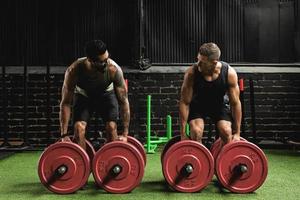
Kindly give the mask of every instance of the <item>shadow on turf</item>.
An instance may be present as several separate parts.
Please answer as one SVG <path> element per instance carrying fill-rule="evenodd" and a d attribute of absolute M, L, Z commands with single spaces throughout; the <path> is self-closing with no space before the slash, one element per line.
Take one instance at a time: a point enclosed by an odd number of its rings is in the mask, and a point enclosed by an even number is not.
<path fill-rule="evenodd" d="M 225 194 L 231 194 L 231 193 L 222 187 L 222 185 L 218 182 L 220 181 L 214 180 L 212 182 L 213 184 L 212 185 L 218 189 L 219 193 L 227 195 Z"/>
<path fill-rule="evenodd" d="M 142 182 L 139 187 L 140 187 L 139 189 L 144 192 L 154 192 L 152 191 L 159 192 L 172 192 L 172 191 L 168 186 L 164 180 L 160 180 L 162 181 L 152 181 Z"/>
<path fill-rule="evenodd" d="M 30 183 L 24 183 L 14 184 L 11 188 L 13 189 L 11 190 L 6 190 L 7 193 L 13 193 L 17 195 L 29 194 L 33 196 L 39 196 L 51 193 L 51 192 L 46 189 L 40 182 L 32 182 Z"/>
<path fill-rule="evenodd" d="M 171 192 L 171 191 L 165 183 L 164 181 L 150 181 L 148 182 L 143 182 L 132 191 L 132 194 L 139 193 L 145 193 L 158 192 L 165 193 L 169 191 Z M 89 187 L 92 189 L 88 191 L 88 194 L 92 195 L 99 194 L 109 194 L 109 193 L 99 187 L 95 184 L 93 184 Z"/>
<path fill-rule="evenodd" d="M 13 193 L 17 195 L 29 194 L 30 195 L 35 196 L 33 197 L 48 195 L 59 195 L 50 191 L 46 188 L 39 182 L 33 182 L 29 183 L 21 183 L 12 185 L 12 190 L 6 190 L 7 194 L 9 194 Z M 72 194 L 80 193 L 82 191 L 84 191 L 95 190 L 96 186 L 95 186 L 94 182 L 89 182 L 87 186 L 82 189 L 79 190 Z M 69 195 L 73 195 L 71 194 L 66 194 Z"/>
<path fill-rule="evenodd" d="M 50 195 L 58 195 L 49 191 L 39 182 L 33 182 L 31 183 L 25 183 L 17 184 L 13 185 L 12 190 L 6 190 L 7 194 L 9 194 L 13 193 L 17 195 L 29 194 L 35 197 L 39 196 Z M 182 193 L 173 190 L 168 186 L 164 180 L 160 180 L 162 181 L 154 181 L 142 182 L 138 187 L 134 189 L 132 194 L 141 193 L 154 193 L 152 192 L 161 193 Z M 201 191 L 195 193 L 212 193 L 216 192 L 214 188 L 217 188 L 219 194 L 224 195 L 244 195 L 242 194 L 235 194 L 223 188 L 217 180 L 213 180 L 208 186 Z M 83 190 L 79 190 L 73 194 L 84 192 L 88 192 L 87 194 L 93 195 L 98 194 L 109 194 L 104 190 L 100 188 L 93 182 L 89 182 L 88 186 Z M 246 195 L 256 195 L 255 191 L 254 193 L 249 193 Z"/>
<path fill-rule="evenodd" d="M 154 193 L 152 192 L 159 193 L 163 193 L 165 194 L 167 193 L 174 194 L 176 193 L 185 194 L 180 192 L 176 191 L 169 187 L 165 181 L 166 180 L 162 180 L 160 181 L 151 181 L 143 182 L 137 187 L 132 191 L 132 194 L 141 193 Z M 235 195 L 233 196 L 239 195 L 243 196 L 245 194 L 235 194 L 223 188 L 217 180 L 212 180 L 212 181 L 207 187 L 200 191 L 194 193 L 207 193 L 207 194 L 211 193 L 215 193 L 217 187 L 217 193 L 221 194 L 222 195 Z M 90 195 L 99 194 L 110 194 L 105 191 L 94 184 L 89 186 L 90 189 L 89 192 Z M 246 195 L 256 195 L 255 191 L 254 193 L 249 193 Z"/>
<path fill-rule="evenodd" d="M 213 180 L 212 183 L 213 186 L 217 188 L 219 193 L 223 195 L 244 195 L 246 194 L 241 194 L 233 193 L 227 190 L 220 184 L 218 180 Z M 247 195 L 256 195 L 256 193 L 254 192 L 250 193 L 247 193 Z"/>

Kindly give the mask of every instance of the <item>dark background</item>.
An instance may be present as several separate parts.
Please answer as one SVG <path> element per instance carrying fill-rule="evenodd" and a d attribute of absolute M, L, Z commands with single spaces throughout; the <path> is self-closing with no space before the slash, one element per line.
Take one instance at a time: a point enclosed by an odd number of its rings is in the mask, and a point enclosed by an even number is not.
<path fill-rule="evenodd" d="M 0 41 L 1 65 L 43 65 L 47 64 L 56 65 L 69 65 L 75 58 L 84 56 L 83 48 L 86 41 L 93 39 L 101 39 L 106 42 L 113 58 L 120 64 L 130 66 L 143 54 L 155 64 L 184 63 L 190 63 L 194 62 L 200 44 L 212 41 L 218 44 L 222 50 L 222 55 L 221 59 L 231 63 L 242 62 L 276 63 L 295 62 L 300 62 L 300 22 L 299 9 L 300 5 L 298 0 L 163 0 L 158 1 L 152 0 L 93 0 L 89 1 L 55 0 L 50 1 L 30 0 L 2 0 L 0 9 L 1 25 Z"/>

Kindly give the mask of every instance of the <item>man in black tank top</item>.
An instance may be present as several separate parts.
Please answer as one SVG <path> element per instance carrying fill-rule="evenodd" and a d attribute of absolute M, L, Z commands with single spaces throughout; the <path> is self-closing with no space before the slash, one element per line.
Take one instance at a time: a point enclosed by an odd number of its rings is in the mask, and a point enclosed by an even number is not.
<path fill-rule="evenodd" d="M 198 58 L 198 62 L 192 66 L 186 71 L 181 91 L 181 96 L 179 109 L 180 115 L 180 131 L 182 140 L 188 139 L 185 132 L 186 123 L 188 122 L 190 126 L 190 136 L 192 140 L 202 142 L 202 138 L 204 129 L 204 121 L 206 117 L 210 117 L 214 121 L 223 142 L 228 143 L 234 140 L 240 140 L 241 108 L 241 104 L 239 98 L 239 91 L 237 75 L 236 71 L 226 63 L 219 60 L 221 52 L 218 46 L 213 43 L 205 43 L 200 47 L 197 58 Z M 225 97 L 229 97 L 230 108 L 226 104 Z"/>
<path fill-rule="evenodd" d="M 128 133 L 130 117 L 130 111 L 125 82 L 121 68 L 110 58 L 105 44 L 100 40 L 95 40 L 87 43 L 85 49 L 87 57 L 79 59 L 70 65 L 66 71 L 62 91 L 62 98 L 60 106 L 60 122 L 61 134 L 64 140 L 70 140 L 67 135 L 68 125 L 71 113 L 71 105 L 73 99 L 73 113 L 74 135 L 79 145 L 86 150 L 85 137 L 86 128 L 91 114 L 95 112 L 99 113 L 104 121 L 107 135 L 109 141 L 121 140 L 126 142 Z M 118 105 L 120 104 L 121 116 L 123 123 L 123 132 L 121 136 L 118 136 L 117 131 L 117 126 L 116 122 L 119 115 Z"/>

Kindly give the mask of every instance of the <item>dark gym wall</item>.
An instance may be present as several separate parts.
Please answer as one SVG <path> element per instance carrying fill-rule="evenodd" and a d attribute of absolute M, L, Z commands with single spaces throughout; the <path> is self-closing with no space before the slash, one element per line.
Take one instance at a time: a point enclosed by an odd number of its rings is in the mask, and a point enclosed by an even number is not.
<path fill-rule="evenodd" d="M 245 133 L 242 133 L 243 137 L 253 137 L 251 115 L 249 79 L 252 78 L 254 83 L 256 118 L 256 131 L 259 138 L 270 140 L 277 140 L 284 141 L 290 137 L 295 137 L 299 138 L 300 128 L 300 73 L 293 74 L 289 73 L 239 73 L 239 76 L 244 78 L 245 93 L 244 95 Z M 146 100 L 148 94 L 152 95 L 151 125 L 153 133 L 163 136 L 166 132 L 166 115 L 170 114 L 172 117 L 174 135 L 179 134 L 179 115 L 178 106 L 180 90 L 184 73 L 159 73 L 125 72 L 125 76 L 129 81 L 129 99 L 131 111 L 130 134 L 143 138 L 146 134 Z M 27 115 L 28 125 L 27 129 L 30 144 L 35 147 L 44 146 L 55 141 L 59 135 L 59 106 L 61 95 L 61 88 L 63 80 L 63 73 L 53 73 L 50 77 L 50 108 L 47 108 L 47 93 L 46 82 L 47 78 L 44 73 L 35 73 L 28 76 L 28 111 Z M 24 137 L 24 125 L 23 78 L 22 73 L 6 75 L 6 94 L 0 92 L 0 145 L 4 136 L 4 130 L 7 130 L 8 137 L 12 140 Z M 95 131 L 104 130 L 102 121 L 97 120 L 93 117 L 89 124 L 88 138 L 92 137 Z M 3 104 L 4 94 L 8 99 L 6 113 L 3 113 Z M 205 126 L 205 137 L 207 136 L 208 126 Z M 50 112 L 50 121 L 47 120 L 48 112 Z M 50 122 L 50 130 L 48 133 L 47 126 Z M 121 132 L 121 120 L 119 120 L 119 127 Z M 4 122 L 5 116 L 7 114 L 7 123 Z M 1 72 L 2 68 L 0 66 L 0 77 L 2 76 Z M 7 71 L 11 71 L 8 66 Z M 70 124 L 70 130 L 72 130 L 71 123 Z"/>
<path fill-rule="evenodd" d="M 107 43 L 112 57 L 121 65 L 131 65 L 139 56 L 141 36 L 145 42 L 145 57 L 150 58 L 153 64 L 180 63 L 194 63 L 199 45 L 204 42 L 214 41 L 221 47 L 222 53 L 221 59 L 230 62 L 258 62 L 267 63 L 300 62 L 299 0 L 162 0 L 158 1 L 152 0 L 95 0 L 87 1 L 55 0 L 51 1 L 27 0 L 3 0 L 1 4 L 0 13 L 1 21 L 0 43 L 0 59 L 2 65 L 44 65 L 48 63 L 52 65 L 68 65 L 76 58 L 84 55 L 83 48 L 85 42 L 90 39 L 101 38 Z M 140 1 L 143 1 L 144 18 L 140 18 Z M 140 30 L 140 24 L 144 25 Z M 140 23 L 140 19 L 145 20 Z"/>
<path fill-rule="evenodd" d="M 259 45 L 258 47 L 259 41 L 259 9 L 258 0 L 250 0 L 244 3 L 244 29 L 245 27 L 244 36 L 244 46 L 247 47 L 243 49 L 245 54 L 244 59 L 246 61 L 256 61 L 258 60 L 259 52 Z"/>
<path fill-rule="evenodd" d="M 194 61 L 196 56 L 199 45 L 205 42 L 214 41 L 219 45 L 222 51 L 221 59 L 230 62 L 249 62 L 274 63 L 295 62 L 300 60 L 300 56 L 295 54 L 295 49 L 296 45 L 295 40 L 297 38 L 296 25 L 300 23 L 297 17 L 297 13 L 299 9 L 298 0 L 214 0 L 216 1 L 196 0 L 187 1 L 177 0 L 167 0 L 159 1 L 145 0 L 146 24 L 145 39 L 146 37 L 146 55 L 155 63 L 190 63 Z"/>
<path fill-rule="evenodd" d="M 294 59 L 295 57 L 295 50 L 294 41 L 296 28 L 295 25 L 294 1 L 289 0 L 291 1 L 281 1 L 279 4 L 279 34 L 278 39 L 279 37 L 279 62 L 289 62 L 289 61 Z"/>
<path fill-rule="evenodd" d="M 222 0 L 215 1 L 199 0 L 184 1 L 180 0 L 165 0 L 161 1 L 145 0 L 146 26 L 145 36 L 146 40 L 146 55 L 151 59 L 153 63 L 189 63 L 194 62 L 197 55 L 198 48 L 201 43 L 213 41 L 217 43 L 223 51 L 222 54 L 222 59 L 232 62 L 238 62 L 243 61 L 243 8 L 241 0 L 234 1 Z"/>
<path fill-rule="evenodd" d="M 213 1 L 201 0 L 184 1 L 180 0 L 164 0 L 160 1 L 144 0 L 145 22 L 145 39 L 146 57 L 150 58 L 153 63 L 190 63 L 194 61 L 200 43 L 211 41 L 217 42 L 222 50 L 222 59 L 231 62 L 292 62 L 299 61 L 299 27 L 295 26 L 300 22 L 297 16 L 299 8 L 298 0 L 217 0 Z M 124 1 L 116 0 L 95 0 L 87 2 L 79 1 L 61 1 L 41 2 L 37 0 L 28 1 L 22 0 L 3 1 L 2 21 L 1 25 L 2 57 L 7 65 L 20 65 L 25 62 L 29 65 L 42 65 L 48 62 L 57 65 L 66 65 L 76 58 L 83 55 L 83 46 L 85 41 L 95 38 L 101 38 L 107 42 L 113 57 L 123 64 L 131 64 L 138 51 L 138 5 L 137 0 Z"/>
<path fill-rule="evenodd" d="M 273 0 L 258 0 L 258 6 L 256 10 L 256 16 L 248 17 L 245 23 L 253 23 L 252 20 L 258 21 L 258 26 L 255 26 L 254 30 L 258 30 L 256 35 L 252 28 L 251 32 L 254 34 L 249 34 L 246 40 L 256 41 L 256 42 L 252 44 L 259 51 L 253 56 L 257 56 L 257 62 L 270 62 L 274 63 L 278 62 L 282 63 L 287 62 L 291 62 L 296 61 L 295 48 L 294 44 L 295 32 L 295 14 L 294 10 L 295 6 L 295 2 L 291 0 L 290 1 L 284 0 L 277 1 Z M 252 27 L 249 27 L 251 31 Z M 257 41 L 257 37 L 259 40 Z"/>
<path fill-rule="evenodd" d="M 129 58 L 134 57 L 133 50 L 136 44 L 135 39 L 135 23 L 137 23 L 137 5 L 135 0 L 128 0 L 124 1 L 118 0 L 93 0 L 89 1 L 55 0 L 49 1 L 29 0 L 7 0 L 1 2 L 1 49 L 2 61 L 7 65 L 23 65 L 25 61 L 29 65 L 46 65 L 48 62 L 53 65 L 67 65 L 78 57 L 84 56 L 83 47 L 86 41 L 96 38 L 100 38 L 107 43 L 113 58 L 117 58 L 120 63 L 128 63 Z"/>
<path fill-rule="evenodd" d="M 295 25 L 296 25 L 295 42 L 296 56 L 298 63 L 300 60 L 300 4 L 299 0 L 296 1 L 295 11 L 297 19 Z"/>

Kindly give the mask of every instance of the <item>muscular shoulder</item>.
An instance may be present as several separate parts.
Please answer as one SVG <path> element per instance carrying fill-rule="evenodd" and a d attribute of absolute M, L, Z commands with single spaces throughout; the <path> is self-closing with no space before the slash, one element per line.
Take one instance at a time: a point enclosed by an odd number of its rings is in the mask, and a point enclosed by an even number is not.
<path fill-rule="evenodd" d="M 114 82 L 115 86 L 122 86 L 123 84 L 123 73 L 121 67 L 115 62 L 111 59 L 109 59 L 108 62 L 108 70 L 112 81 Z"/>
<path fill-rule="evenodd" d="M 81 67 L 86 65 L 87 58 L 85 57 L 81 57 L 83 58 L 79 58 L 72 63 L 67 69 L 65 75 L 66 76 L 77 77 L 79 72 L 79 70 Z"/>
<path fill-rule="evenodd" d="M 184 77 L 185 81 L 190 82 L 192 82 L 194 78 L 195 70 L 195 66 L 193 65 L 191 66 L 186 70 L 185 75 Z"/>
<path fill-rule="evenodd" d="M 80 66 L 80 65 L 82 62 L 78 60 L 77 60 L 73 62 L 67 69 L 65 73 L 64 84 L 65 87 L 71 89 L 73 89 L 74 88 L 77 81 L 78 75 L 78 70 Z"/>
<path fill-rule="evenodd" d="M 115 76 L 116 73 L 122 73 L 122 69 L 121 68 L 116 62 L 111 59 L 108 59 L 108 70 L 110 74 L 110 75 Z"/>
<path fill-rule="evenodd" d="M 79 66 L 82 61 L 77 60 L 75 61 L 68 67 L 66 71 L 66 75 L 75 75 L 77 73 Z"/>
<path fill-rule="evenodd" d="M 237 76 L 237 73 L 234 68 L 229 65 L 228 66 L 228 83 L 229 85 L 233 85 L 237 84 L 237 78 L 238 80 Z"/>

